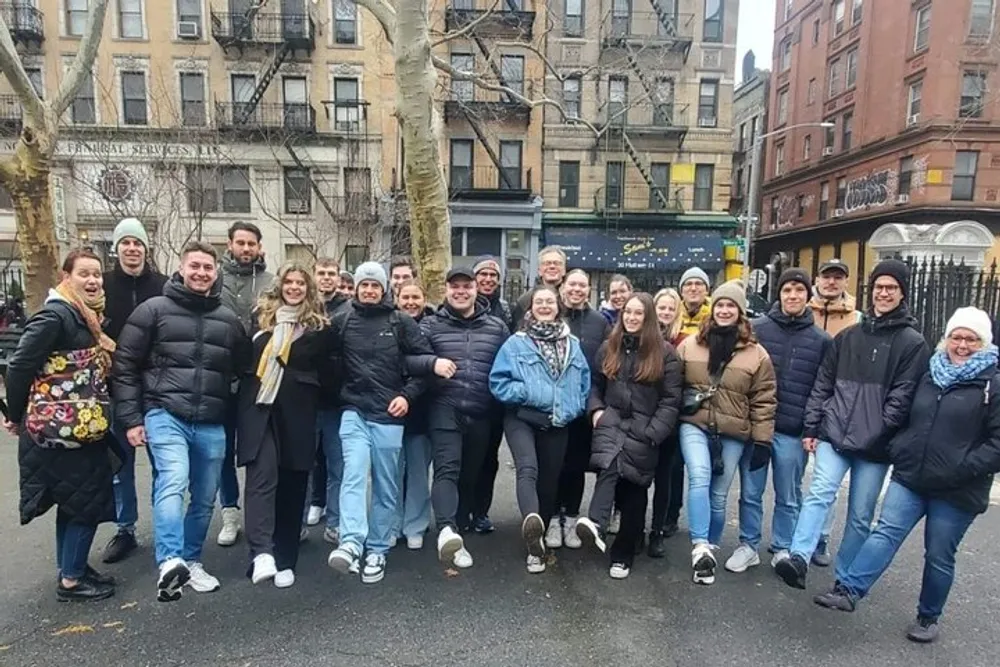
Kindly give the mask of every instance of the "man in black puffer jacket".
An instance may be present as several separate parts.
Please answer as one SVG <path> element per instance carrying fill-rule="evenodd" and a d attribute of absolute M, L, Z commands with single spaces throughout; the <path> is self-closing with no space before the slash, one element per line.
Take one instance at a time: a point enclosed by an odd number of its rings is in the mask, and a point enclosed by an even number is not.
<path fill-rule="evenodd" d="M 436 381 L 429 416 L 430 435 L 433 449 L 434 475 L 432 502 L 439 532 L 439 555 L 447 562 L 464 568 L 473 564 L 458 533 L 470 527 L 477 483 L 490 445 L 490 417 L 496 406 L 489 388 L 489 374 L 498 351 L 509 335 L 507 327 L 500 319 L 490 315 L 487 298 L 479 298 L 474 273 L 468 268 L 454 268 L 446 275 L 446 303 L 433 315 L 423 318 L 421 326 L 437 358 L 434 363 L 446 367 L 444 377 Z"/>
<path fill-rule="evenodd" d="M 200 556 L 211 518 L 226 446 L 224 423 L 232 379 L 249 363 L 250 341 L 236 315 L 220 303 L 221 281 L 217 279 L 217 253 L 211 245 L 192 241 L 183 250 L 180 269 L 164 287 L 164 295 L 144 302 L 132 314 L 121 333 L 113 364 L 113 388 L 117 419 L 133 447 L 147 445 L 156 463 L 153 509 L 156 560 L 160 568 L 158 600 L 177 600 L 185 583 L 200 593 L 219 589 L 219 582 L 201 567 Z M 185 517 L 184 498 L 190 490 L 190 501 Z"/>
<path fill-rule="evenodd" d="M 772 527 L 771 551 L 775 554 L 774 563 L 787 556 L 801 503 L 801 483 L 808 456 L 801 443 L 806 405 L 822 362 L 832 340 L 826 332 L 814 326 L 814 313 L 808 306 L 811 283 L 808 275 L 799 268 L 790 268 L 782 273 L 777 284 L 779 299 L 766 315 L 752 321 L 753 330 L 771 358 L 775 371 L 777 383 L 777 404 L 774 439 L 771 446 L 775 503 Z M 751 503 L 747 503 L 747 509 L 755 513 L 758 526 L 762 520 L 762 496 L 766 485 L 767 465 L 754 473 L 762 476 L 761 483 L 755 486 L 762 493 Z"/>
<path fill-rule="evenodd" d="M 788 559 L 776 563 L 775 570 L 789 586 L 804 588 L 808 562 L 820 539 L 823 522 L 845 475 L 851 473 L 849 513 L 836 562 L 836 582 L 844 576 L 868 535 L 888 467 L 886 445 L 907 420 L 918 382 L 925 370 L 931 352 L 905 302 L 910 276 L 909 266 L 898 260 L 884 260 L 875 267 L 870 277 L 871 305 L 860 324 L 839 332 L 824 359 L 806 407 L 802 443 L 807 450 L 816 452 L 815 472 L 797 522 Z"/>

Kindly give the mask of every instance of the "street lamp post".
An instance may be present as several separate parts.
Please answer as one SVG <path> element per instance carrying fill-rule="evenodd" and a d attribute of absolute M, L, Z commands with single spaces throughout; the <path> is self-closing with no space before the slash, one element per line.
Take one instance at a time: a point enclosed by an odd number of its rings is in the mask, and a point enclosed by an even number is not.
<path fill-rule="evenodd" d="M 832 128 L 836 126 L 832 122 L 819 122 L 817 123 L 803 123 L 781 128 L 777 130 L 757 136 L 752 143 L 751 152 L 751 167 L 747 211 L 745 226 L 744 264 L 743 268 L 744 280 L 749 281 L 751 266 L 751 256 L 754 226 L 757 222 L 758 210 L 757 202 L 760 196 L 760 185 L 763 179 L 761 168 L 762 147 L 764 139 L 786 133 L 791 130 L 806 127 Z"/>

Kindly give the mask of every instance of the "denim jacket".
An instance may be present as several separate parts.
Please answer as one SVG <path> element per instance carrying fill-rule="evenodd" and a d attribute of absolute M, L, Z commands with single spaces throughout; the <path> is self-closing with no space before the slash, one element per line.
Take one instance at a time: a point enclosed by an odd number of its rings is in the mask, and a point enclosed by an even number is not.
<path fill-rule="evenodd" d="M 568 356 L 562 374 L 557 378 L 553 378 L 545 361 L 535 345 L 525 333 L 519 332 L 508 339 L 501 348 L 493 364 L 489 379 L 491 392 L 499 401 L 507 405 L 530 407 L 551 414 L 553 426 L 562 428 L 584 413 L 590 388 L 590 371 L 578 339 L 570 334 L 567 349 Z"/>

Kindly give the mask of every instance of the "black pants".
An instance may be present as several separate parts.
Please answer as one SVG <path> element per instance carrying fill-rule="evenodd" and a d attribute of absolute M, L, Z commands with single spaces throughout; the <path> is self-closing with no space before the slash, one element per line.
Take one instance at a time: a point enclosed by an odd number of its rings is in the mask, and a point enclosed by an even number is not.
<path fill-rule="evenodd" d="M 499 468 L 499 451 L 503 436 L 503 413 L 499 413 L 490 417 L 490 431 L 488 447 L 480 474 L 475 486 L 475 495 L 472 512 L 474 518 L 488 516 L 493 498 L 495 483 Z"/>
<path fill-rule="evenodd" d="M 317 507 L 325 508 L 327 504 L 327 462 L 322 442 L 317 448 L 316 460 L 311 475 L 312 484 L 310 505 Z"/>
<path fill-rule="evenodd" d="M 668 522 L 676 523 L 679 517 L 683 497 L 684 473 L 683 462 L 679 447 L 678 436 L 676 430 L 662 446 L 654 480 L 654 492 L 652 504 L 652 518 L 650 530 L 656 532 L 661 531 Z"/>
<path fill-rule="evenodd" d="M 607 527 L 614 504 L 621 513 L 621 522 L 619 532 L 610 547 L 609 553 L 611 562 L 621 562 L 631 566 L 633 562 L 636 546 L 644 531 L 646 509 L 648 500 L 648 487 L 641 486 L 620 477 L 616 460 L 610 467 L 599 473 L 589 511 L 589 518 L 603 529 Z"/>
<path fill-rule="evenodd" d="M 278 570 L 295 569 L 299 553 L 302 512 L 306 497 L 310 471 L 291 470 L 280 466 L 278 446 L 272 431 L 269 427 L 257 457 L 246 466 L 244 508 L 246 537 L 250 548 L 250 560 L 260 554 L 270 553 L 274 556 Z"/>
<path fill-rule="evenodd" d="M 575 517 L 579 516 L 585 487 L 585 476 L 588 469 L 591 450 L 592 428 L 590 417 L 586 415 L 575 420 L 567 426 L 568 440 L 565 458 L 560 475 L 558 487 L 557 508 L 561 510 L 566 516 Z"/>
<path fill-rule="evenodd" d="M 512 410 L 505 415 L 504 428 L 508 444 L 514 460 L 516 472 L 516 494 L 522 517 L 532 513 L 538 513 L 546 524 L 556 512 L 559 481 L 566 453 L 568 434 L 568 428 L 557 428 L 538 430 L 517 418 Z"/>
<path fill-rule="evenodd" d="M 449 406 L 436 405 L 431 408 L 430 423 L 430 435 L 433 451 L 433 474 L 432 503 L 438 529 L 448 526 L 462 530 L 470 526 L 477 485 L 490 442 L 490 421 L 484 418 L 477 419 L 462 415 Z"/>

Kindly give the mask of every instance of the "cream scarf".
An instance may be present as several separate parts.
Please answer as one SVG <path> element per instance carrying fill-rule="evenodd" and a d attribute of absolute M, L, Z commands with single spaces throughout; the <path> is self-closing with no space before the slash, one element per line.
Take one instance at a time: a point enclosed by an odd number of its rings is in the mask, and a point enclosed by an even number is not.
<path fill-rule="evenodd" d="M 272 336 L 263 350 L 256 373 L 261 384 L 255 401 L 259 405 L 272 405 L 278 393 L 289 356 L 292 343 L 300 337 L 304 331 L 304 326 L 298 323 L 299 307 L 280 306 L 275 313 L 275 323 Z"/>

